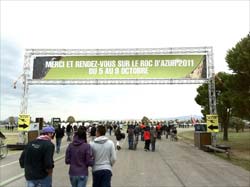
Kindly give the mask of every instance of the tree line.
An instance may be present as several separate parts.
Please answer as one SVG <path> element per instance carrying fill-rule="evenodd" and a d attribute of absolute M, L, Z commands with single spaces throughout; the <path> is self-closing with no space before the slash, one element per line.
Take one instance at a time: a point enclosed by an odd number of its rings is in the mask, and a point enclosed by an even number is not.
<path fill-rule="evenodd" d="M 219 121 L 223 130 L 223 140 L 228 140 L 228 128 L 230 123 L 235 125 L 237 133 L 239 130 L 239 128 L 244 128 L 243 120 L 250 120 L 250 32 L 246 37 L 242 38 L 236 45 L 227 51 L 225 59 L 231 72 L 232 73 L 221 72 L 217 73 L 214 78 L 215 80 L 217 109 L 217 113 L 219 117 Z M 201 111 L 204 116 L 209 113 L 208 83 L 204 83 L 199 87 L 197 89 L 198 94 L 195 99 L 196 103 L 202 107 L 202 111 Z"/>

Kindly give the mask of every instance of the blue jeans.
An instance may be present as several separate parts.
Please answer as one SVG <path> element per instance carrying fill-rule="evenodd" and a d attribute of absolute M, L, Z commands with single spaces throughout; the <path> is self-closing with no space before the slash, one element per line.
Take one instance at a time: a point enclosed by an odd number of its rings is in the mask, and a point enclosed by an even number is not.
<path fill-rule="evenodd" d="M 88 178 L 88 176 L 70 176 L 70 180 L 72 187 L 86 187 L 87 182 Z"/>
<path fill-rule="evenodd" d="M 59 153 L 60 151 L 61 144 L 62 140 L 62 138 L 56 138 L 56 152 Z"/>
<path fill-rule="evenodd" d="M 32 180 L 27 180 L 27 187 L 52 187 L 52 176 L 48 176 L 42 179 Z"/>
<path fill-rule="evenodd" d="M 71 136 L 72 136 L 71 132 L 66 132 L 67 136 L 67 142 L 71 142 Z"/>
<path fill-rule="evenodd" d="M 109 170 L 100 170 L 93 172 L 93 183 L 92 187 L 111 187 L 111 182 L 112 172 Z"/>
<path fill-rule="evenodd" d="M 133 144 L 134 146 L 134 141 L 133 137 L 128 137 L 128 141 L 129 149 L 133 149 L 134 148 Z"/>
<path fill-rule="evenodd" d="M 155 151 L 155 144 L 156 142 L 155 141 L 151 141 L 151 150 L 154 151 Z"/>

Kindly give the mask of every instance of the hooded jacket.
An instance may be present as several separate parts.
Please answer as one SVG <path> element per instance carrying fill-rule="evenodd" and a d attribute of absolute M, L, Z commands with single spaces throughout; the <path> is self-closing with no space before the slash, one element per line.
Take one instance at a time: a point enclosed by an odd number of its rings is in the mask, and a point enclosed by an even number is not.
<path fill-rule="evenodd" d="M 20 166 L 25 169 L 25 176 L 26 180 L 33 180 L 42 179 L 49 175 L 49 171 L 50 173 L 54 167 L 54 163 L 53 156 L 55 147 L 53 143 L 52 144 L 51 139 L 49 136 L 45 135 L 41 135 L 36 139 L 28 143 L 22 153 L 19 159 Z"/>
<path fill-rule="evenodd" d="M 92 170 L 93 172 L 99 170 L 108 170 L 112 171 L 112 167 L 114 164 L 117 158 L 116 155 L 115 147 L 113 141 L 109 140 L 107 137 L 103 136 L 98 136 L 100 137 L 95 138 L 95 140 L 91 142 L 90 141 L 91 148 L 92 148 L 95 160 L 95 162 L 92 168 Z"/>
<path fill-rule="evenodd" d="M 72 176 L 88 176 L 88 166 L 92 166 L 94 162 L 93 156 L 91 148 L 89 144 L 85 143 L 85 140 L 81 139 L 79 139 L 77 135 L 75 135 L 72 143 L 70 143 L 66 151 L 65 162 L 65 163 L 70 165 L 69 171 L 69 175 Z"/>

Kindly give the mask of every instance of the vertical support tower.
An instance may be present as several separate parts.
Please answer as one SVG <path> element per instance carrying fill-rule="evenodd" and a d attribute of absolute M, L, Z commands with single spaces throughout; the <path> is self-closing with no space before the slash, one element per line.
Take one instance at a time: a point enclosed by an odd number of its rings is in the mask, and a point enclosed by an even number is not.
<path fill-rule="evenodd" d="M 26 54 L 25 55 L 24 59 L 23 72 L 22 80 L 23 82 L 23 92 L 21 100 L 20 113 L 23 114 L 27 114 L 28 102 L 28 91 L 29 87 L 28 82 L 30 67 L 30 56 Z"/>
<path fill-rule="evenodd" d="M 213 51 L 211 47 L 209 51 L 208 49 L 207 57 L 208 71 L 208 87 L 209 103 L 209 110 L 210 114 L 215 114 L 217 113 L 216 104 L 216 96 L 215 79 L 214 67 L 213 56 Z"/>

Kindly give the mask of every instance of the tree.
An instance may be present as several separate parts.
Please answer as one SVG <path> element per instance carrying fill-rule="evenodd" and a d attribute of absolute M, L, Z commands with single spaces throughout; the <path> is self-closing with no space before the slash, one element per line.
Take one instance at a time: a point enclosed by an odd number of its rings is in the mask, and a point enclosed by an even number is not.
<path fill-rule="evenodd" d="M 143 121 L 141 122 L 145 124 L 143 125 L 148 125 L 150 122 L 149 118 L 145 116 L 144 116 L 141 121 Z"/>
<path fill-rule="evenodd" d="M 244 125 L 245 127 L 244 121 L 240 118 L 236 117 L 232 117 L 231 119 L 230 117 L 230 122 L 229 123 L 231 127 L 235 128 L 236 132 L 238 133 L 241 128 L 242 132 L 244 131 Z"/>
<path fill-rule="evenodd" d="M 227 52 L 226 59 L 229 67 L 233 72 L 233 74 L 229 74 L 221 72 L 215 76 L 215 84 L 217 96 L 217 112 L 222 126 L 224 131 L 223 136 L 223 140 L 228 140 L 228 128 L 229 124 L 230 116 L 236 116 L 241 118 L 250 119 L 250 35 L 248 34 L 246 38 L 244 38 L 239 42 L 232 49 Z M 197 89 L 198 94 L 195 99 L 196 103 L 202 106 L 202 113 L 204 116 L 209 113 L 208 87 L 207 82 Z"/>
<path fill-rule="evenodd" d="M 228 83 L 230 79 L 231 75 L 223 72 L 219 72 L 215 77 L 215 84 L 217 92 L 217 111 L 221 125 L 223 129 L 223 140 L 228 141 L 228 132 L 229 122 L 231 114 L 232 105 L 231 104 L 231 96 L 230 91 L 227 87 Z"/>
<path fill-rule="evenodd" d="M 197 104 L 201 105 L 202 108 L 201 112 L 203 115 L 204 120 L 207 113 L 208 115 L 209 113 L 209 104 L 208 89 L 208 85 L 209 84 L 205 83 L 203 84 L 197 88 L 198 95 L 196 96 L 195 100 Z"/>
<path fill-rule="evenodd" d="M 67 121 L 70 125 L 71 124 L 75 122 L 75 118 L 73 116 L 69 116 L 67 119 Z"/>
<path fill-rule="evenodd" d="M 227 86 L 231 93 L 232 111 L 233 115 L 234 115 L 241 118 L 250 119 L 250 34 L 248 34 L 245 38 L 241 39 L 241 41 L 237 43 L 235 47 L 234 47 L 228 51 L 226 57 L 226 61 L 228 64 L 229 68 L 233 71 L 233 75 L 231 76 Z"/>
<path fill-rule="evenodd" d="M 215 84 L 217 96 L 216 99 L 217 106 L 216 104 L 219 120 L 223 129 L 223 140 L 228 140 L 228 130 L 230 113 L 229 113 L 231 108 L 230 95 L 226 86 L 230 75 L 226 73 L 222 72 L 219 72 L 215 77 Z M 195 99 L 196 103 L 200 105 L 201 105 L 202 109 L 203 118 L 205 119 L 206 115 L 209 114 L 209 104 L 208 87 L 208 83 L 204 83 L 199 87 L 197 89 L 198 94 Z"/>
<path fill-rule="evenodd" d="M 14 125 L 15 123 L 15 118 L 12 116 L 11 116 L 8 118 L 9 120 L 10 125 Z"/>

